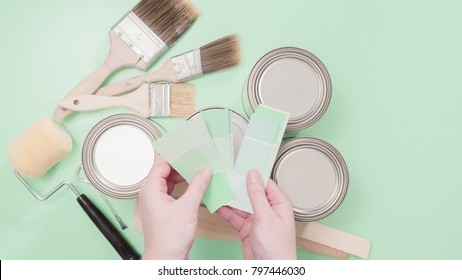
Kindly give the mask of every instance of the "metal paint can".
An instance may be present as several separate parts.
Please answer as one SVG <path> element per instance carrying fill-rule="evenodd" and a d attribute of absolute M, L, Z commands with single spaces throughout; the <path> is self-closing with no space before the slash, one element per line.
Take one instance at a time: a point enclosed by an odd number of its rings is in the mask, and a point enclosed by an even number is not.
<path fill-rule="evenodd" d="M 152 122 L 139 116 L 131 114 L 118 114 L 106 118 L 101 121 L 92 128 L 85 140 L 82 151 L 82 167 L 89 182 L 101 192 L 111 197 L 125 199 L 137 197 L 156 156 L 152 143 L 162 135 L 161 130 Z"/>
<path fill-rule="evenodd" d="M 238 153 L 242 142 L 243 141 L 248 124 L 248 120 L 245 117 L 238 113 L 230 109 L 227 109 L 231 112 L 232 124 L 233 143 L 234 151 L 234 158 L 236 159 Z M 201 110 L 197 111 L 187 118 L 188 120 L 199 114 L 200 112 L 210 110 L 217 110 L 226 109 L 228 108 L 218 107 L 209 107 Z"/>
<path fill-rule="evenodd" d="M 247 81 L 245 88 L 247 92 L 243 96 L 243 104 L 247 115 L 250 116 L 259 104 L 267 105 L 290 113 L 290 116 L 286 131 L 296 131 L 301 130 L 310 126 L 320 119 L 327 109 L 331 98 L 332 87 L 330 77 L 323 63 L 313 54 L 305 50 L 292 47 L 286 47 L 273 50 L 265 55 L 256 63 L 251 72 Z"/>
<path fill-rule="evenodd" d="M 319 139 L 307 137 L 290 139 L 281 145 L 272 173 L 272 178 L 293 203 L 294 216 L 297 221 L 304 221 L 306 222 L 319 220 L 329 215 L 337 209 L 342 202 L 348 189 L 349 177 L 346 164 L 340 153 L 331 145 Z"/>

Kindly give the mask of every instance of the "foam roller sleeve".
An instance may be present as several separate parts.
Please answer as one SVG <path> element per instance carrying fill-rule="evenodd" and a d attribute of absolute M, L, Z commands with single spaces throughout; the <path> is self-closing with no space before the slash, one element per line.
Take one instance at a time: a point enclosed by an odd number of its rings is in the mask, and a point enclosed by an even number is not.
<path fill-rule="evenodd" d="M 55 121 L 49 118 L 42 118 L 28 129 L 20 136 L 11 142 L 8 151 L 9 158 L 16 171 L 22 175 L 28 177 L 36 177 L 44 175 L 47 171 L 66 156 L 72 149 L 72 139 L 65 129 Z"/>

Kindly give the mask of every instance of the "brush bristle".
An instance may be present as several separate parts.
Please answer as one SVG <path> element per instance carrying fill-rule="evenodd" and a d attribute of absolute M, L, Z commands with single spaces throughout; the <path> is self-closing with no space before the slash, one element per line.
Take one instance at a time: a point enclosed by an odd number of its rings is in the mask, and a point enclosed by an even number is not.
<path fill-rule="evenodd" d="M 195 21 L 199 15 L 198 9 L 188 0 L 141 0 L 132 10 L 135 15 L 139 18 L 168 46 L 172 45 Z"/>
<path fill-rule="evenodd" d="M 184 117 L 184 118 L 189 116 L 196 110 L 195 105 L 195 87 L 191 84 L 184 83 L 182 84 L 172 84 L 170 87 L 170 102 L 171 116 L 178 117 Z"/>
<path fill-rule="evenodd" d="M 241 59 L 239 38 L 237 34 L 233 34 L 214 41 L 200 48 L 201 59 L 202 69 L 203 74 L 205 74 L 227 68 L 238 65 Z"/>

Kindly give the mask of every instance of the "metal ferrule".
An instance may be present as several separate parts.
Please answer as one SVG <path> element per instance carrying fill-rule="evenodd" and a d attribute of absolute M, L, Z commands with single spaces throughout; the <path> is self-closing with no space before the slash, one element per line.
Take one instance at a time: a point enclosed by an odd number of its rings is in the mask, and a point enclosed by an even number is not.
<path fill-rule="evenodd" d="M 135 53 L 139 55 L 142 60 L 149 66 L 167 47 L 165 43 L 131 11 L 126 16 L 119 21 L 112 29 L 117 34 L 118 34 L 123 41 L 132 48 Z"/>
<path fill-rule="evenodd" d="M 170 116 L 171 112 L 170 107 L 170 84 L 159 84 L 151 83 L 149 87 L 150 105 L 151 110 L 150 115 L 152 117 L 157 116 L 155 117 L 162 116 Z"/>
<path fill-rule="evenodd" d="M 202 71 L 201 58 L 200 49 L 196 49 L 195 50 L 170 58 L 175 72 L 179 81 L 183 81 L 191 79 L 195 77 L 203 75 Z"/>

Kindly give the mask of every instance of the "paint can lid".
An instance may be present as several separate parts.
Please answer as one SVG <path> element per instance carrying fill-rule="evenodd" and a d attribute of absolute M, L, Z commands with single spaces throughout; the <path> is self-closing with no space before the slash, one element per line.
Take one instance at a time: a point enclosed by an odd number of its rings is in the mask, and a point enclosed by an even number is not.
<path fill-rule="evenodd" d="M 247 92 L 249 100 L 254 111 L 259 104 L 263 104 L 291 113 L 287 127 L 287 131 L 297 131 L 308 127 L 320 119 L 327 109 L 331 98 L 331 93 L 332 89 L 330 77 L 323 63 L 313 54 L 305 50 L 292 47 L 286 47 L 273 50 L 262 57 L 253 68 L 249 77 L 247 84 Z"/>
<path fill-rule="evenodd" d="M 343 158 L 337 150 L 329 144 L 319 139 L 307 137 L 303 137 L 290 140 L 281 145 L 272 174 L 273 179 L 293 203 L 294 216 L 297 221 L 315 221 L 323 218 L 327 216 L 337 209 L 343 200 L 347 192 L 349 179 L 347 167 Z"/>
<path fill-rule="evenodd" d="M 85 140 L 82 151 L 82 167 L 88 179 L 100 192 L 111 197 L 124 199 L 137 197 L 140 189 L 146 179 L 148 173 L 152 166 L 156 156 L 153 146 L 153 142 L 162 136 L 161 130 L 152 122 L 139 116 L 131 114 L 118 114 L 106 118 L 101 121 L 92 128 Z"/>

